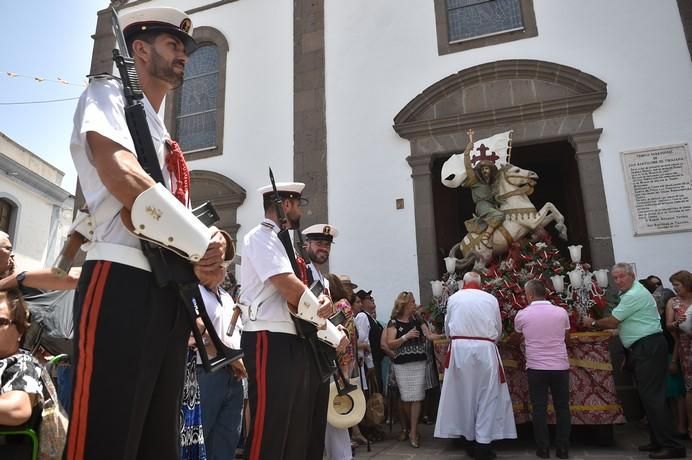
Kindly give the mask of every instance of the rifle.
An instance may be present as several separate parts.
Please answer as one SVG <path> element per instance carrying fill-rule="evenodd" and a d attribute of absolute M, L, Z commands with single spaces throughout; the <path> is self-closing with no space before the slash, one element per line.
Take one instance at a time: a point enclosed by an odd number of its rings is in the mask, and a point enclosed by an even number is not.
<path fill-rule="evenodd" d="M 328 381 L 330 377 L 334 374 L 338 394 L 343 395 L 355 390 L 357 386 L 350 383 L 349 379 L 344 376 L 339 366 L 335 364 L 336 355 L 335 350 L 317 338 L 317 326 L 294 315 L 291 315 L 298 335 L 306 340 L 310 347 L 323 383 Z M 294 273 L 302 280 L 301 273 L 306 268 L 298 263 L 288 229 L 288 220 L 284 212 L 281 199 L 278 192 L 272 170 L 269 167 L 269 174 L 274 196 L 274 204 L 279 224 L 280 230 L 277 235 L 285 249 Z M 323 293 L 324 287 L 319 280 L 312 280 L 311 273 L 308 269 L 307 274 L 310 289 L 316 297 Z M 340 324 L 345 318 L 341 311 L 327 320 L 336 325 Z M 302 253 L 302 236 L 297 228 L 297 237 L 301 246 L 299 250 L 302 260 L 307 260 Z"/>
<path fill-rule="evenodd" d="M 171 251 L 144 240 L 140 240 L 143 253 L 149 261 L 157 287 L 173 286 L 184 305 L 190 321 L 192 331 L 203 366 L 206 372 L 214 371 L 233 361 L 242 358 L 243 351 L 230 349 L 222 342 L 212 324 L 199 289 L 199 282 L 189 261 Z M 113 58 L 121 77 L 125 102 L 125 117 L 135 148 L 138 160 L 144 171 L 157 182 L 165 184 L 153 143 L 142 102 L 144 96 L 135 67 L 134 61 L 129 55 L 116 11 L 111 7 L 113 29 L 120 49 L 113 49 Z M 196 325 L 198 315 L 201 319 L 217 352 L 217 356 L 211 360 L 208 356 L 202 335 Z M 207 208 L 199 214 L 206 220 L 199 219 L 206 224 L 211 219 L 218 219 L 218 215 Z"/>

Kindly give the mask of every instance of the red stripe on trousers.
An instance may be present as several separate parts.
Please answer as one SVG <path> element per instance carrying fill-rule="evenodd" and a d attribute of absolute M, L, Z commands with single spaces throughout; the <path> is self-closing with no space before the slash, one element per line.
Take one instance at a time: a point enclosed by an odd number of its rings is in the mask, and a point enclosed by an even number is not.
<path fill-rule="evenodd" d="M 257 399 L 257 408 L 255 416 L 252 443 L 250 455 L 250 460 L 259 460 L 264 427 L 264 420 L 266 413 L 266 401 L 267 397 L 266 388 L 266 372 L 268 345 L 267 331 L 261 331 L 257 333 L 256 344 L 256 372 L 257 390 L 258 394 Z"/>
<path fill-rule="evenodd" d="M 67 459 L 83 459 L 86 439 L 91 379 L 93 372 L 93 367 L 96 330 L 103 298 L 103 294 L 111 265 L 110 261 L 100 262 L 96 264 L 93 277 L 89 285 L 82 311 L 82 317 L 80 323 L 80 339 L 79 348 L 80 352 L 77 387 L 75 392 L 76 404 L 73 409 L 77 415 L 77 426 L 70 430 Z"/>

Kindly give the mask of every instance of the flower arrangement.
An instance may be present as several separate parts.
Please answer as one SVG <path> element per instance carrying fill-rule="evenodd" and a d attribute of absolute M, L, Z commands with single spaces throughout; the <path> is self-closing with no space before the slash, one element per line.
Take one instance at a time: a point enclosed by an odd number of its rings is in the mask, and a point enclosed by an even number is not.
<path fill-rule="evenodd" d="M 512 244 L 508 253 L 502 257 L 493 259 L 482 273 L 482 289 L 492 294 L 498 299 L 505 333 L 510 334 L 514 329 L 514 318 L 517 312 L 527 306 L 528 302 L 525 297 L 523 287 L 526 282 L 532 279 L 537 279 L 543 282 L 548 289 L 546 300 L 567 310 L 573 331 L 580 331 L 580 317 L 587 316 L 597 319 L 608 315 L 615 302 L 593 279 L 589 264 L 570 261 L 561 256 L 559 249 L 554 246 L 547 232 L 539 232 L 531 240 L 525 239 Z M 441 296 L 434 296 L 429 307 L 434 321 L 443 321 L 446 310 L 446 300 L 456 289 Z M 578 286 L 569 284 L 566 289 L 552 285 L 556 275 L 562 281 L 564 275 L 579 272 L 582 280 L 586 280 Z M 444 291 L 450 291 L 453 286 L 448 281 L 443 279 Z M 449 279 L 456 275 L 444 275 Z"/>

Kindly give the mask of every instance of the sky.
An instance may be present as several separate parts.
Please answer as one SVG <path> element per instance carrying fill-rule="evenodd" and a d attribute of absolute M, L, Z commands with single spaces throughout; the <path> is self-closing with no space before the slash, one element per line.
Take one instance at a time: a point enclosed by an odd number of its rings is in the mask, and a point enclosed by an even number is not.
<path fill-rule="evenodd" d="M 70 157 L 69 148 L 73 116 L 77 100 L 83 89 L 85 76 L 89 73 L 97 11 L 108 6 L 109 0 L 71 0 L 64 2 L 49 0 L 23 0 L 19 2 L 0 0 L 0 15 L 3 19 L 3 26 L 0 32 L 0 132 L 64 172 L 62 187 L 74 194 L 76 183 L 76 174 Z M 71 98 L 75 100 L 60 102 L 33 104 L 11 104 L 6 103 L 41 101 Z M 75 85 L 48 82 L 59 78 Z M 29 78 L 8 76 L 6 72 L 12 72 Z M 34 77 L 46 78 L 43 82 L 35 81 Z"/>

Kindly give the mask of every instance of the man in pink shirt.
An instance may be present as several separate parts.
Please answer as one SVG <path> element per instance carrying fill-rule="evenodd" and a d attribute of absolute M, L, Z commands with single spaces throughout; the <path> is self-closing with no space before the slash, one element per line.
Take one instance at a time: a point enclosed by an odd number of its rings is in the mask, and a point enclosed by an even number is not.
<path fill-rule="evenodd" d="M 566 341 L 569 336 L 570 325 L 567 312 L 545 300 L 546 287 L 538 280 L 530 280 L 524 286 L 526 298 L 530 303 L 527 307 L 517 313 L 514 324 L 516 333 L 523 336 L 525 343 L 526 364 L 529 390 L 531 400 L 534 435 L 537 446 L 536 455 L 541 458 L 550 458 L 547 418 L 548 391 L 550 388 L 556 415 L 556 454 L 558 458 L 568 458 L 568 451 L 571 421 L 569 402 L 569 364 L 566 346 Z"/>

